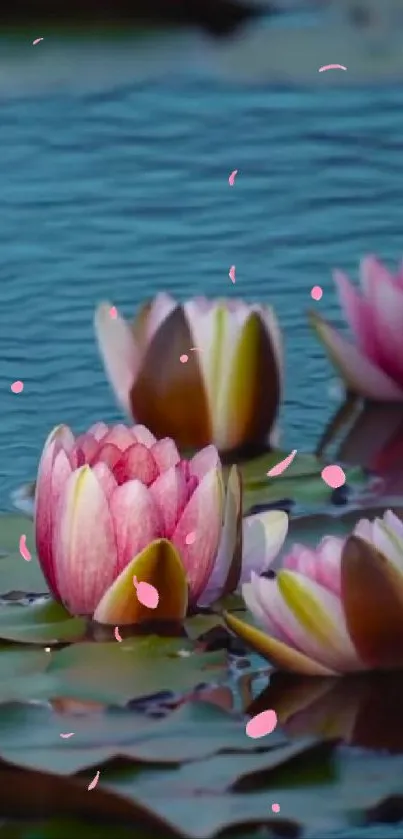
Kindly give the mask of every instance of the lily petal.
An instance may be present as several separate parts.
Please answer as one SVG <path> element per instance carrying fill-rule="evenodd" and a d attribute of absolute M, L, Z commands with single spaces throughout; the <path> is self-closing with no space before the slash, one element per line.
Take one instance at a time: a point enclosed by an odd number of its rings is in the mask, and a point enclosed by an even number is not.
<path fill-rule="evenodd" d="M 95 314 L 95 330 L 100 352 L 105 366 L 106 372 L 119 402 L 129 414 L 131 405 L 129 396 L 137 376 L 140 360 L 140 354 L 129 326 L 124 319 L 119 316 L 112 318 L 110 314 L 111 305 L 106 303 L 99 306 Z"/>
<path fill-rule="evenodd" d="M 369 668 L 397 668 L 403 666 L 403 583 L 402 576 L 372 545 L 352 535 L 347 541 L 342 556 L 342 600 L 349 633 L 360 655 Z"/>
<path fill-rule="evenodd" d="M 242 497 L 241 476 L 237 467 L 233 466 L 230 471 L 226 492 L 224 520 L 218 552 L 211 576 L 200 600 L 200 605 L 208 606 L 220 597 L 232 592 L 236 589 L 241 576 L 242 564 Z"/>
<path fill-rule="evenodd" d="M 111 583 L 115 575 L 117 562 L 116 548 L 113 524 L 106 497 L 96 477 L 88 466 L 83 466 L 72 473 L 66 483 L 59 507 L 54 530 L 53 546 L 57 585 L 62 599 L 67 609 L 76 615 L 91 615 L 96 605 Z M 88 527 L 88 522 L 96 522 L 96 528 Z"/>
<path fill-rule="evenodd" d="M 377 366 L 376 366 L 353 345 L 343 337 L 329 324 L 316 313 L 311 312 L 309 316 L 311 324 L 324 346 L 331 361 L 340 373 L 348 389 L 366 398 L 378 400 L 403 401 L 403 390 Z"/>
<path fill-rule="evenodd" d="M 180 462 L 180 456 L 177 448 L 173 440 L 169 438 L 164 438 L 154 444 L 151 449 L 151 453 L 157 465 L 159 472 L 163 472 L 176 465 Z"/>
<path fill-rule="evenodd" d="M 150 488 L 149 492 L 159 510 L 163 526 L 162 534 L 167 538 L 171 536 L 184 509 L 188 500 L 186 480 L 181 469 L 174 466 L 161 474 Z"/>
<path fill-rule="evenodd" d="M 218 451 L 214 444 L 210 444 L 197 452 L 189 462 L 189 474 L 195 476 L 199 481 L 211 470 L 220 466 L 220 459 Z"/>
<path fill-rule="evenodd" d="M 132 324 L 131 329 L 137 345 L 141 348 L 142 352 L 144 352 L 154 336 L 157 330 L 163 322 L 172 312 L 178 305 L 177 301 L 170 295 L 164 292 L 159 292 L 154 299 L 147 302 L 140 308 Z"/>
<path fill-rule="evenodd" d="M 135 443 L 124 451 L 120 459 L 113 468 L 113 473 L 118 483 L 123 484 L 128 481 L 133 480 L 140 480 L 144 485 L 148 486 L 152 484 L 158 476 L 158 468 L 155 460 L 150 450 L 140 443 Z"/>
<path fill-rule="evenodd" d="M 374 322 L 373 310 L 369 302 L 361 296 L 344 272 L 335 269 L 333 276 L 338 292 L 341 305 L 348 323 L 355 338 L 356 338 L 359 350 L 376 364 L 377 350 L 377 345 Z"/>
<path fill-rule="evenodd" d="M 57 584 L 52 546 L 53 540 L 54 518 L 54 507 L 52 499 L 52 476 L 54 463 L 57 455 L 65 446 L 67 450 L 72 449 L 74 442 L 74 436 L 68 427 L 59 425 L 49 435 L 45 443 L 38 469 L 34 503 L 36 547 L 38 555 L 45 578 L 56 599 L 59 595 Z"/>
<path fill-rule="evenodd" d="M 338 674 L 300 652 L 273 638 L 256 628 L 244 622 L 227 612 L 224 612 L 224 619 L 229 628 L 250 647 L 275 667 L 290 672 L 314 676 L 334 676 Z"/>
<path fill-rule="evenodd" d="M 217 423 L 216 438 L 220 440 L 220 434 L 225 435 L 226 447 L 230 449 L 264 441 L 271 430 L 277 416 L 280 399 L 280 373 L 277 363 L 277 358 L 271 337 L 260 315 L 253 311 L 246 320 L 238 340 L 230 373 L 226 379 L 227 390 L 223 387 L 221 391 L 221 398 Z"/>
<path fill-rule="evenodd" d="M 277 576 L 277 585 L 285 602 L 297 620 L 300 630 L 300 639 L 296 636 L 296 643 L 324 664 L 341 672 L 355 671 L 363 667 L 350 638 L 345 621 L 341 601 L 327 589 L 311 580 L 296 572 L 281 570 Z M 295 631 L 290 622 L 287 626 L 287 631 Z"/>
<path fill-rule="evenodd" d="M 214 566 L 221 534 L 222 522 L 222 500 L 221 471 L 214 468 L 202 480 L 191 497 L 179 521 L 172 537 L 172 541 L 178 549 L 187 574 L 187 578 L 190 591 L 189 598 L 193 603 L 197 603 L 208 582 Z M 195 533 L 195 540 L 188 545 L 186 538 L 189 533 Z"/>
<path fill-rule="evenodd" d="M 150 343 L 141 364 L 140 372 L 131 391 L 131 402 L 132 410 L 136 417 L 153 431 L 158 438 L 169 436 L 176 440 L 179 447 L 183 449 L 207 445 L 212 436 L 210 418 L 204 385 L 196 352 L 190 353 L 187 363 L 180 363 L 180 356 L 188 351 L 193 344 L 189 328 L 182 309 L 179 305 L 162 323 Z"/>
<path fill-rule="evenodd" d="M 151 543 L 137 556 L 126 567 L 105 594 L 95 610 L 94 620 L 102 624 L 121 625 L 138 624 L 151 621 L 181 621 L 186 616 L 188 591 L 185 573 L 179 554 L 171 543 L 163 538 Z M 145 582 L 152 585 L 159 591 L 159 601 L 156 609 L 150 610 L 138 600 L 133 581 L 135 575 L 139 582 Z"/>
<path fill-rule="evenodd" d="M 162 524 L 159 511 L 150 493 L 144 485 L 138 480 L 132 480 L 117 488 L 111 497 L 110 504 L 111 514 L 113 519 L 117 550 L 117 566 L 116 570 L 118 574 L 129 564 L 132 559 L 150 543 L 161 535 L 162 529 Z"/>
<path fill-rule="evenodd" d="M 261 574 L 267 570 L 278 555 L 284 543 L 288 530 L 288 515 L 282 511 L 267 511 L 246 517 L 243 523 L 243 543 L 242 582 L 249 582 L 252 571 Z"/>

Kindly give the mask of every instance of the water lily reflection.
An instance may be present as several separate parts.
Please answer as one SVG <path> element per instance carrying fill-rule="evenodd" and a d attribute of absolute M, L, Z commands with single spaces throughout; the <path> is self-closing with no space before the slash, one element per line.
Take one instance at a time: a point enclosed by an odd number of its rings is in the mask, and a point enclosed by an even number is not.
<path fill-rule="evenodd" d="M 318 456 L 328 455 L 330 448 L 334 449 L 335 459 L 348 465 L 357 465 L 365 468 L 382 480 L 374 485 L 373 495 L 386 497 L 389 503 L 403 495 L 403 405 L 370 403 L 350 397 L 338 409 L 328 422 L 317 449 Z"/>
<path fill-rule="evenodd" d="M 342 679 L 326 678 L 311 679 L 276 673 L 271 676 L 269 686 L 247 707 L 247 712 L 252 715 L 268 708 L 275 708 L 279 723 L 292 739 L 309 735 L 341 740 L 348 744 L 370 749 L 385 749 L 394 753 L 403 753 L 403 729 L 401 725 L 401 715 L 403 704 L 403 672 L 359 675 L 346 677 Z"/>

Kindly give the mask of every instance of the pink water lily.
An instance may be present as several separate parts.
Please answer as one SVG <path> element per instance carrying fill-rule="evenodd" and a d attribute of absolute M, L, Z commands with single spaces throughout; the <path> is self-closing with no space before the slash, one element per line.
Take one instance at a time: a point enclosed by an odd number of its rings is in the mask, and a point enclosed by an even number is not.
<path fill-rule="evenodd" d="M 360 268 L 361 292 L 357 290 L 342 271 L 334 271 L 334 278 L 343 310 L 355 340 L 355 346 L 315 312 L 311 314 L 311 321 L 319 338 L 323 343 L 331 360 L 345 382 L 347 389 L 365 398 L 377 401 L 403 401 L 403 263 L 394 276 L 375 257 L 369 256 L 362 260 Z"/>
<path fill-rule="evenodd" d="M 263 629 L 259 630 L 230 615 L 225 616 L 229 627 L 278 668 L 308 675 L 336 675 L 356 671 L 403 667 L 403 522 L 390 510 L 380 519 L 359 521 L 350 537 L 345 540 L 328 536 L 315 549 L 296 544 L 284 560 L 281 570 L 271 580 L 253 573 L 251 582 L 243 585 L 242 591 L 247 606 Z"/>
<path fill-rule="evenodd" d="M 118 400 L 128 415 L 148 426 L 157 437 L 171 436 L 182 449 L 191 448 L 196 449 L 213 442 L 220 451 L 228 451 L 246 446 L 274 442 L 274 426 L 280 402 L 282 375 L 282 350 L 280 332 L 273 310 L 265 305 L 247 304 L 241 300 L 210 300 L 200 297 L 182 304 L 166 293 L 160 293 L 140 310 L 133 324 L 128 323 L 107 304 L 98 307 L 95 318 L 96 335 L 106 371 Z"/>
<path fill-rule="evenodd" d="M 159 593 L 159 602 L 151 617 L 163 620 L 178 620 L 198 604 L 208 605 L 216 598 L 235 589 L 240 581 L 250 579 L 252 571 L 267 568 L 282 545 L 287 532 L 288 519 L 284 513 L 270 512 L 242 521 L 240 476 L 236 467 L 231 468 L 225 488 L 219 455 L 214 446 L 205 447 L 189 461 L 181 459 L 174 442 L 169 438 L 157 440 L 144 425 L 129 427 L 118 425 L 111 428 L 99 422 L 87 432 L 76 438 L 67 426 L 56 427 L 46 442 L 39 467 L 35 500 L 35 521 L 37 553 L 42 569 L 52 593 L 72 614 L 90 616 L 101 623 L 126 624 L 150 620 L 150 611 L 137 599 L 133 578 L 154 585 Z"/>

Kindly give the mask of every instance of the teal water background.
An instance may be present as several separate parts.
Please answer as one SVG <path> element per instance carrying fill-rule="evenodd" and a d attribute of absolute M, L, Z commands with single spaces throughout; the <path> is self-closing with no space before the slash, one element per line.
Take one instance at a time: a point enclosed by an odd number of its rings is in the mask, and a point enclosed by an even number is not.
<path fill-rule="evenodd" d="M 51 426 L 65 421 L 79 431 L 100 418 L 110 422 L 121 418 L 98 357 L 91 323 L 96 303 L 107 298 L 129 317 L 139 302 L 163 288 L 182 298 L 197 294 L 264 300 L 276 308 L 286 342 L 286 388 L 282 416 L 284 449 L 312 450 L 338 399 L 336 378 L 307 324 L 306 310 L 312 306 L 342 324 L 330 275 L 334 266 L 356 273 L 359 257 L 375 251 L 391 265 L 403 256 L 402 205 L 403 92 L 400 86 L 371 87 L 291 88 L 226 82 L 192 67 L 191 57 L 179 73 L 153 75 L 103 91 L 4 97 L 0 102 L 0 181 L 2 209 L 0 231 L 0 509 L 10 508 L 9 492 L 34 476 L 40 449 Z M 383 826 L 326 833 L 330 837 L 382 839 L 401 836 L 401 826 Z M 310 300 L 310 288 L 318 283 L 325 293 L 319 304 Z M 17 379 L 24 380 L 24 393 L 15 396 L 9 387 Z M 235 188 L 228 187 L 228 174 L 238 168 Z M 236 285 L 229 282 L 228 269 L 236 264 Z"/>

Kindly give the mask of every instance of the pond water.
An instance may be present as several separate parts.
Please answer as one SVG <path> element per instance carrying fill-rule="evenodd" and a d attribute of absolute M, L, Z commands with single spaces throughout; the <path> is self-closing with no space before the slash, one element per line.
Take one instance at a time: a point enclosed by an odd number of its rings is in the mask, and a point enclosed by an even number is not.
<path fill-rule="evenodd" d="M 230 78 L 213 70 L 209 49 L 190 37 L 182 45 L 180 63 L 164 62 L 161 48 L 151 40 L 136 59 L 136 78 L 122 76 L 111 85 L 111 53 L 107 72 L 101 61 L 95 67 L 90 92 L 75 79 L 74 89 L 40 91 L 43 75 L 32 92 L 25 68 L 10 54 L 10 85 L 5 85 L 0 103 L 0 179 L 3 209 L 0 236 L 0 385 L 2 394 L 0 436 L 0 509 L 10 508 L 10 491 L 34 477 L 39 450 L 51 426 L 63 421 L 80 430 L 100 418 L 111 422 L 120 418 L 98 357 L 91 326 L 96 303 L 107 298 L 129 316 L 141 300 L 164 288 L 182 298 L 198 293 L 270 301 L 276 308 L 286 341 L 286 392 L 282 412 L 283 448 L 312 451 L 338 401 L 337 381 L 307 324 L 306 311 L 312 305 L 341 325 L 330 269 L 340 266 L 355 275 L 361 255 L 376 252 L 392 266 L 402 255 L 401 207 L 402 202 L 403 91 L 399 85 L 322 84 L 288 87 Z M 401 835 L 401 826 L 384 826 L 327 833 L 329 837 L 384 839 Z M 324 292 L 320 303 L 311 302 L 310 289 L 319 284 Z M 23 394 L 11 394 L 10 384 L 18 378 L 24 382 Z M 228 174 L 236 168 L 239 172 L 234 189 L 228 187 Z M 236 264 L 236 285 L 228 281 L 228 269 Z M 34 49 L 46 49 L 46 40 Z M 122 57 L 116 49 L 116 66 Z"/>

